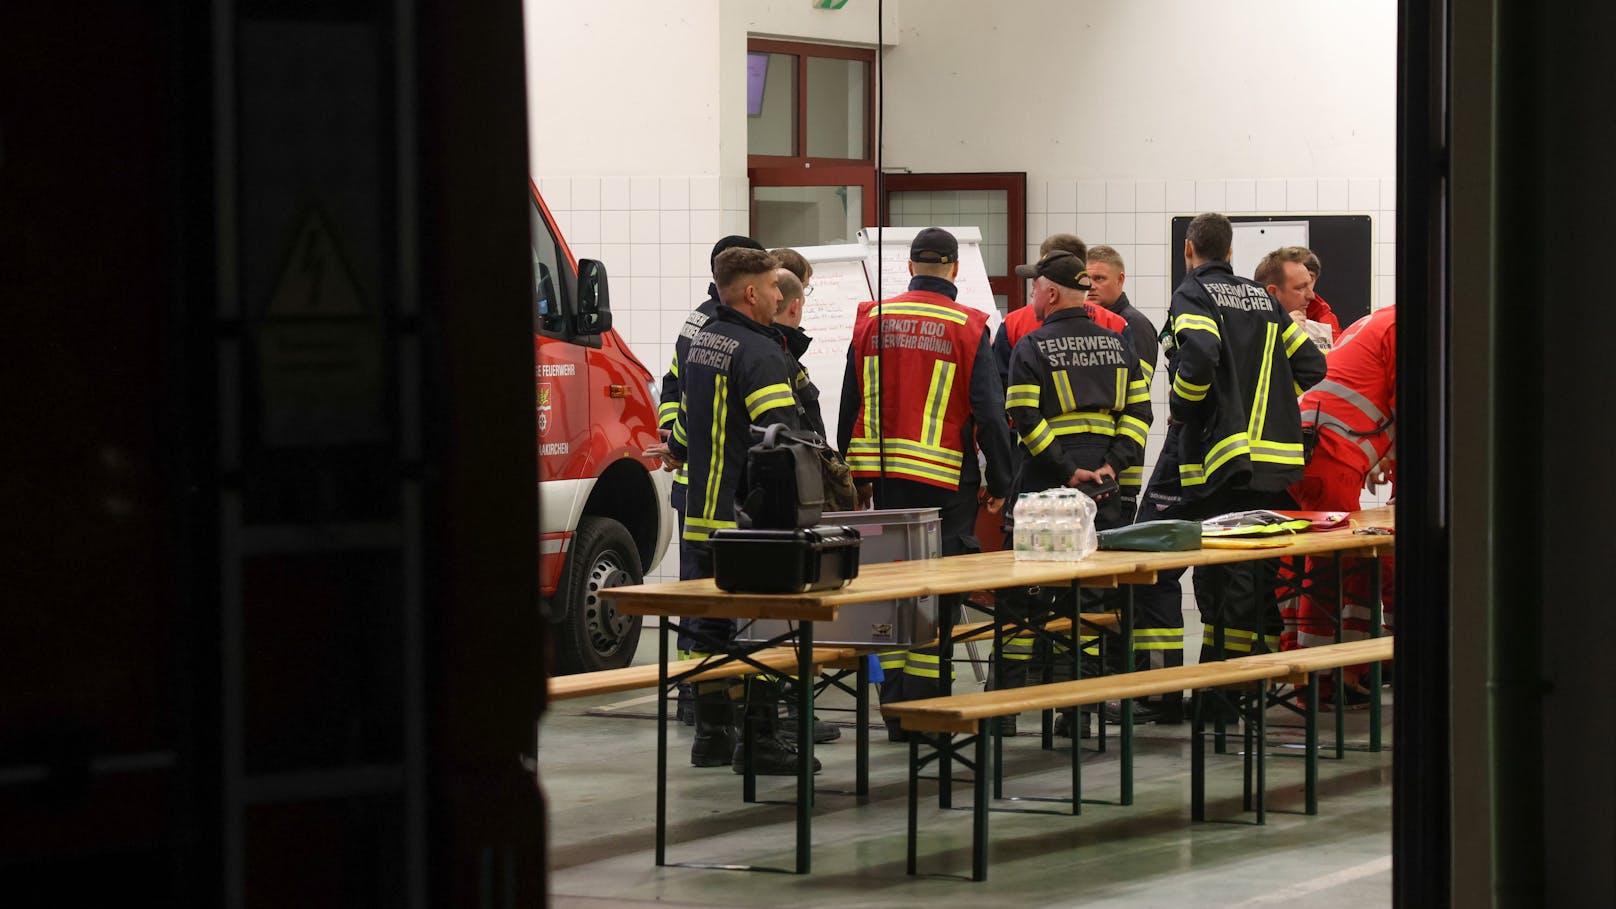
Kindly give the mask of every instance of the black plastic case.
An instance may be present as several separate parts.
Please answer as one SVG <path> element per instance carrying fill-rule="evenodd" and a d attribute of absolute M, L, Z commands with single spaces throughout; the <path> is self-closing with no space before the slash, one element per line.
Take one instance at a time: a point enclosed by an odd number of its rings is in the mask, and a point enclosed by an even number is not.
<path fill-rule="evenodd" d="M 858 575 L 861 538 L 857 530 L 849 526 L 822 525 L 809 528 L 787 529 L 720 529 L 711 535 L 715 583 L 721 590 L 748 593 L 797 593 L 833 589 L 844 586 Z"/>

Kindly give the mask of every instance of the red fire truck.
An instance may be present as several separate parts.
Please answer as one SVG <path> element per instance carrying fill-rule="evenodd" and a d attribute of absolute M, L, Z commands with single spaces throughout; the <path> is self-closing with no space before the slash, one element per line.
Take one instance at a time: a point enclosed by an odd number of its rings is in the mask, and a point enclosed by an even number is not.
<path fill-rule="evenodd" d="M 657 392 L 652 373 L 636 358 L 612 324 L 605 267 L 593 259 L 575 260 L 537 189 L 530 181 L 530 207 L 534 284 L 534 332 L 541 545 L 541 586 L 548 615 L 556 622 L 555 672 L 568 673 L 625 666 L 631 661 L 640 635 L 640 617 L 618 615 L 600 595 L 605 588 L 638 583 L 657 565 L 674 531 L 669 496 L 672 476 L 640 453 L 659 438 L 656 419 Z"/>

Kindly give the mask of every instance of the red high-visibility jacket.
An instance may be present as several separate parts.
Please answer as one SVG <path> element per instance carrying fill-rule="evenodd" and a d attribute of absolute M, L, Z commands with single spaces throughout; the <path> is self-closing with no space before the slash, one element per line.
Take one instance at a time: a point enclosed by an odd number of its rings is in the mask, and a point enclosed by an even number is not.
<path fill-rule="evenodd" d="M 1320 429 L 1313 457 L 1328 457 L 1365 473 L 1392 448 L 1395 438 L 1396 355 L 1395 306 L 1388 306 L 1360 319 L 1339 336 L 1328 358 L 1325 380 L 1312 388 L 1299 400 L 1303 425 L 1315 425 Z"/>
<path fill-rule="evenodd" d="M 855 478 L 900 477 L 951 490 L 959 489 L 962 475 L 976 477 L 976 446 L 966 440 L 977 435 L 987 458 L 990 492 L 1001 496 L 1008 488 L 1009 434 L 1002 415 L 1003 390 L 986 345 L 986 313 L 959 304 L 942 293 L 913 289 L 885 301 L 859 304 L 849 356 L 849 380 L 856 383 L 856 410 L 845 445 L 846 459 Z M 972 417 L 980 409 L 988 418 Z"/>

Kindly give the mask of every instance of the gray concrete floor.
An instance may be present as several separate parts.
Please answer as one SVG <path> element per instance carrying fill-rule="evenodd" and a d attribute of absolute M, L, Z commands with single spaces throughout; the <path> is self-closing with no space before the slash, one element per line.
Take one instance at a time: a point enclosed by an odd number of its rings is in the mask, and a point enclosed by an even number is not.
<path fill-rule="evenodd" d="M 1135 805 L 1085 804 L 1082 816 L 995 811 L 990 818 L 989 881 L 970 882 L 970 787 L 956 781 L 955 811 L 936 808 L 935 783 L 922 781 L 920 877 L 905 875 L 906 746 L 886 742 L 883 730 L 872 730 L 870 798 L 862 803 L 852 795 L 854 756 L 851 699 L 840 692 L 821 698 L 821 719 L 847 724 L 840 741 L 816 748 L 825 769 L 817 777 L 811 875 L 653 866 L 655 703 L 646 691 L 554 704 L 541 728 L 539 759 L 549 809 L 551 886 L 554 906 L 600 909 L 648 904 L 753 907 L 798 906 L 1016 906 L 1197 907 L 1281 905 L 1305 898 L 1313 909 L 1390 905 L 1391 711 L 1386 710 L 1387 751 L 1348 750 L 1344 761 L 1322 760 L 1319 816 L 1302 814 L 1302 761 L 1278 755 L 1268 762 L 1268 823 L 1258 828 L 1240 810 L 1239 738 L 1231 738 L 1229 755 L 1208 755 L 1208 823 L 1190 823 L 1188 726 L 1142 726 L 1136 736 Z M 688 765 L 690 729 L 673 724 L 669 752 L 669 861 L 792 865 L 794 780 L 762 777 L 757 805 L 740 801 L 740 777 L 723 768 L 697 769 Z M 1053 753 L 1039 748 L 1036 714 L 1021 717 L 1021 735 L 1005 744 L 1005 794 L 1064 797 L 1069 787 L 1069 745 L 1059 739 Z M 1086 797 L 1115 801 L 1118 787 L 1116 740 L 1105 753 L 1084 752 L 1084 788 Z M 1269 754 L 1300 755 L 1300 720 L 1280 708 L 1269 713 Z M 1368 713 L 1355 710 L 1347 718 L 1349 748 L 1367 746 Z M 961 666 L 958 691 L 979 688 L 968 667 Z M 1320 735 L 1332 736 L 1333 720 L 1325 713 Z M 641 660 L 655 659 L 651 647 L 642 645 Z"/>

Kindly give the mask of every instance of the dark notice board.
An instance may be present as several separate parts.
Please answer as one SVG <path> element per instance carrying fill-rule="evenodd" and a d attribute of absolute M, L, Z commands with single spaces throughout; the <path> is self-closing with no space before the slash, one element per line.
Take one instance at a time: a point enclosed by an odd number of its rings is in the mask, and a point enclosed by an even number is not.
<path fill-rule="evenodd" d="M 1320 259 L 1322 268 L 1317 290 L 1334 311 L 1343 330 L 1369 313 L 1373 278 L 1371 260 L 1372 250 L 1370 217 L 1366 215 L 1313 215 L 1284 213 L 1269 215 L 1251 215 L 1229 216 L 1232 223 L 1308 221 L 1309 246 Z M 1171 222 L 1172 239 L 1169 251 L 1172 264 L 1172 287 L 1176 288 L 1186 274 L 1182 251 L 1191 216 L 1175 216 Z"/>

